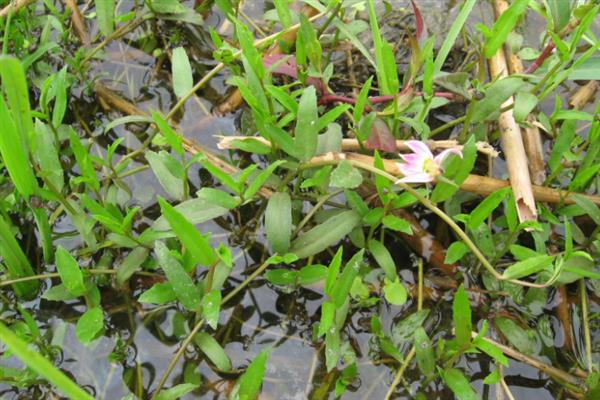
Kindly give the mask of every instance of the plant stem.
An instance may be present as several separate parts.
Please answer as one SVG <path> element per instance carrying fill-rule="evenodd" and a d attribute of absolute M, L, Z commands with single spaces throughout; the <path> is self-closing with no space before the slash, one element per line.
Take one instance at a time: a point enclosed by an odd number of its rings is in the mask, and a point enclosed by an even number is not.
<path fill-rule="evenodd" d="M 592 347 L 590 330 L 589 323 L 588 307 L 586 287 L 585 283 L 585 279 L 580 279 L 581 310 L 582 314 L 582 322 L 584 334 L 585 349 L 587 365 L 587 369 L 590 374 L 593 369 Z"/>
<path fill-rule="evenodd" d="M 152 395 L 151 400 L 156 400 L 159 394 L 166 383 L 167 380 L 174 369 L 177 363 L 182 356 L 186 349 L 192 341 L 194 337 L 200 330 L 203 326 L 205 321 L 204 319 L 200 319 L 182 343 L 180 347 L 171 360 L 160 380 L 157 387 Z M 256 277 L 262 273 L 270 264 L 265 261 L 239 285 L 236 287 L 224 297 L 221 304 L 225 304 L 244 288 Z"/>

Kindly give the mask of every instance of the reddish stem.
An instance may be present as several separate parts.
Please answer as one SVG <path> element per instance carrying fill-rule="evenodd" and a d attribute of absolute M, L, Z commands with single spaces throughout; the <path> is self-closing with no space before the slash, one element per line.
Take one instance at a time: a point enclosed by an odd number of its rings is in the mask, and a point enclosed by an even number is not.
<path fill-rule="evenodd" d="M 334 94 L 324 94 L 320 99 L 319 104 L 325 104 L 333 102 L 337 102 L 350 104 L 354 105 L 356 103 L 356 99 L 340 95 Z M 388 95 L 384 96 L 373 96 L 368 98 L 369 102 L 373 104 L 378 104 L 393 101 L 399 95 Z M 456 100 L 457 96 L 453 93 L 449 92 L 434 92 L 432 96 L 437 97 L 445 98 L 451 100 Z M 423 92 L 413 92 L 414 96 L 423 96 Z"/>
<path fill-rule="evenodd" d="M 546 46 L 542 52 L 535 61 L 526 68 L 524 72 L 526 74 L 530 74 L 536 71 L 551 54 L 555 47 L 555 43 L 551 40 Z"/>

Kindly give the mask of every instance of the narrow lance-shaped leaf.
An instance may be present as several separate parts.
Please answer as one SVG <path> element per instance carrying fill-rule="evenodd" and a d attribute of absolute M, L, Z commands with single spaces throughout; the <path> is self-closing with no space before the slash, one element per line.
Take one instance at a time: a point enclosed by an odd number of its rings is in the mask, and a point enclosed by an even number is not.
<path fill-rule="evenodd" d="M 184 97 L 189 92 L 190 92 L 193 86 L 193 81 L 192 70 L 189 59 L 185 50 L 183 47 L 178 47 L 173 50 L 171 64 L 172 62 L 172 77 L 173 89 L 177 97 L 180 98 Z"/>
<path fill-rule="evenodd" d="M 19 278 L 34 275 L 34 272 L 29 261 L 20 246 L 13 234 L 9 223 L 0 214 L 0 253 L 3 259 L 3 266 L 7 268 L 11 278 Z M 17 283 L 12 286 L 18 296 L 29 298 L 34 296 L 39 286 L 39 281 L 32 281 L 30 282 L 23 282 Z"/>
<path fill-rule="evenodd" d="M 48 380 L 51 384 L 58 388 L 61 392 L 70 398 L 81 400 L 93 400 L 93 397 L 70 379 L 66 375 L 40 354 L 31 349 L 27 343 L 21 339 L 0 321 L 0 340 L 26 365 L 41 376 Z"/>
<path fill-rule="evenodd" d="M 56 260 L 56 266 L 62 282 L 71 294 L 77 296 L 81 296 L 87 291 L 85 285 L 83 275 L 78 263 L 68 251 L 63 247 L 59 245 L 57 248 L 55 256 Z"/>
<path fill-rule="evenodd" d="M 192 280 L 175 257 L 171 255 L 169 249 L 161 241 L 155 241 L 155 252 L 159 262 L 178 299 L 185 308 L 194 311 L 198 310 L 201 303 L 201 293 L 199 289 Z"/>
<path fill-rule="evenodd" d="M 162 198 L 159 198 L 159 202 L 163 216 L 166 218 L 175 233 L 185 247 L 192 255 L 196 261 L 203 265 L 208 266 L 212 265 L 216 260 L 216 256 L 208 238 L 200 234 L 194 226 L 181 214 L 172 206 Z"/>
<path fill-rule="evenodd" d="M 454 321 L 456 338 L 459 346 L 462 350 L 467 349 L 471 341 L 471 329 L 472 325 L 471 318 L 471 310 L 468 296 L 462 284 L 456 292 L 453 304 L 453 317 Z"/>
<path fill-rule="evenodd" d="M 301 161 L 307 161 L 315 155 L 317 149 L 318 139 L 318 118 L 316 92 L 315 87 L 311 86 L 304 90 L 299 102 L 294 144 L 295 149 Z"/>
<path fill-rule="evenodd" d="M 96 0 L 95 3 L 99 29 L 106 36 L 110 35 L 114 30 L 115 0 Z"/>
<path fill-rule="evenodd" d="M 491 58 L 502 45 L 505 42 L 508 35 L 513 29 L 521 16 L 526 10 L 530 1 L 531 0 L 514 0 L 508 9 L 497 19 L 492 28 L 490 35 L 486 40 L 484 48 L 484 53 L 487 58 Z"/>
<path fill-rule="evenodd" d="M 272 195 L 268 202 L 265 214 L 265 228 L 268 242 L 270 243 L 274 251 L 283 254 L 289 249 L 292 226 L 292 207 L 290 197 L 288 193 L 279 192 Z"/>

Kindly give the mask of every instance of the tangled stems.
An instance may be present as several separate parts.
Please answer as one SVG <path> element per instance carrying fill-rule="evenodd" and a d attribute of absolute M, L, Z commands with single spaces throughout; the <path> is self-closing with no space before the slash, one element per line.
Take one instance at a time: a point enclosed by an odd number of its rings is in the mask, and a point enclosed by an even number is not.
<path fill-rule="evenodd" d="M 318 165 L 336 165 L 343 161 L 348 162 L 355 167 L 371 172 L 387 179 L 396 184 L 417 199 L 420 203 L 442 219 L 457 235 L 467 246 L 483 266 L 494 278 L 527 287 L 538 288 L 544 288 L 551 285 L 552 279 L 547 282 L 542 284 L 538 284 L 515 279 L 506 279 L 498 272 L 495 269 L 470 238 L 454 220 L 438 207 L 408 184 L 398 181 L 397 177 L 375 167 L 355 160 L 347 159 L 329 159 L 325 160 L 321 160 L 316 164 L 309 164 L 304 167 L 312 167 Z"/>

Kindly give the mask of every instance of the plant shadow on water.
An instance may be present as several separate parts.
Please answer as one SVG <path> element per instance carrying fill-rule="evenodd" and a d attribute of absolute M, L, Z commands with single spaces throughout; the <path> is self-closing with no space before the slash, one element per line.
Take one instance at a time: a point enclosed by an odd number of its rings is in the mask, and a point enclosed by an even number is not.
<path fill-rule="evenodd" d="M 264 347 L 272 347 L 259 399 L 331 399 L 342 369 L 327 372 L 324 344 L 313 339 L 325 294 L 323 282 L 295 289 L 273 284 L 260 276 L 222 307 L 217 327 L 211 333 L 228 355 L 235 369 L 222 372 L 192 345 L 184 353 L 167 382 L 168 387 L 184 381 L 200 385 L 198 390 L 181 398 L 226 398 L 244 368 Z M 153 307 L 136 302 L 140 294 L 165 278 L 151 273 L 133 276 L 123 287 L 107 284 L 100 289 L 103 309 L 106 316 L 104 334 L 87 346 L 80 343 L 74 331 L 78 317 L 87 309 L 83 300 L 61 302 L 39 299 L 22 303 L 52 340 L 48 350 L 60 352 L 58 366 L 99 399 L 119 399 L 133 392 L 149 399 L 173 356 L 196 322 L 173 303 Z M 151 21 L 108 45 L 102 59 L 92 61 L 89 75 L 143 110 L 167 112 L 178 100 L 171 88 L 170 63 L 165 53 L 175 43 L 186 48 L 193 67 L 195 83 L 216 65 L 210 35 L 204 27 L 166 21 Z M 384 331 L 388 332 L 405 318 L 418 310 L 415 296 L 399 307 L 383 303 L 353 308 L 343 332 L 356 357 L 357 377 L 349 380 L 343 398 L 384 398 L 393 378 L 397 361 L 380 352 L 372 334 L 372 316 L 378 316 Z M 217 248 L 221 242 L 228 244 L 234 259 L 232 274 L 224 284 L 224 295 L 237 286 L 270 256 L 266 236 L 255 216 L 261 214 L 260 205 L 249 203 L 201 224 L 201 232 L 212 232 L 210 245 Z M 69 106 L 73 112 L 65 121 L 80 127 L 93 142 L 90 153 L 104 159 L 112 142 L 122 137 L 117 158 L 139 148 L 148 138 L 148 124 L 121 124 L 105 132 L 106 125 L 125 114 L 91 95 L 86 81 L 72 87 Z M 229 71 L 223 70 L 191 98 L 173 120 L 184 136 L 210 149 L 216 149 L 219 135 L 228 136 L 246 130 L 245 109 L 221 116 L 211 112 L 227 98 Z M 552 298 L 538 306 L 537 314 L 506 295 L 492 298 L 470 291 L 475 322 L 513 314 L 532 317 L 547 313 L 544 329 L 551 329 L 550 343 L 536 343 L 545 359 L 567 371 L 573 360 L 556 313 L 560 299 Z M 114 193 L 122 205 L 143 207 L 133 226 L 139 234 L 162 214 L 156 196 L 169 197 L 149 167 L 121 180 L 128 189 Z M 425 266 L 427 332 L 437 332 L 430 339 L 452 338 L 452 303 L 457 282 Z M 562 387 L 527 364 L 511 359 L 503 377 L 516 399 L 554 399 Z M 440 380 L 426 379 L 415 363 L 407 368 L 395 398 L 409 399 L 417 389 L 428 398 L 453 399 L 452 391 Z M 443 37 L 458 12 L 458 1 L 419 1 L 429 33 Z M 482 382 L 495 368 L 494 362 L 483 353 L 466 354 L 456 366 L 470 372 L 471 384 L 484 398 L 495 399 L 495 388 Z M 90 266 L 98 265 L 107 253 L 86 251 L 73 222 L 65 215 L 54 224 L 54 233 L 60 236 L 54 243 L 82 255 Z M 415 24 L 409 1 L 391 1 L 394 11 L 387 13 L 382 2 L 377 2 L 383 36 L 405 35 L 405 27 Z M 414 288 L 418 284 L 417 261 L 406 244 L 395 234 L 385 240 L 404 283 Z M 16 388 L 0 383 L 0 395 L 3 399 L 48 398 L 48 387 L 34 382 L 30 387 Z M 432 130 L 465 113 L 465 104 L 453 104 L 430 111 L 429 122 Z M 197 164 L 189 169 L 190 194 L 204 187 L 219 187 L 218 181 Z M 347 72 L 346 55 L 341 50 L 331 57 L 336 67 L 332 88 L 351 88 L 351 83 L 342 76 Z M 32 260 L 40 258 L 31 221 L 22 220 L 19 226 L 26 251 Z M 468 22 L 469 28 L 478 22 L 493 25 L 493 11 L 487 2 L 478 2 Z M 546 22 L 532 12 L 522 36 L 534 46 Z M 231 25 L 217 9 L 206 16 L 205 23 L 224 36 L 231 35 Z M 247 1 L 242 8 L 250 18 L 261 19 L 268 4 L 262 1 Z M 358 51 L 352 50 L 359 82 L 374 74 Z M 242 167 L 254 163 L 267 167 L 259 157 L 231 151 L 228 156 Z M 473 58 L 456 47 L 446 62 L 457 67 Z M 3 320 L 18 318 L 16 311 L 10 312 L 13 299 L 3 294 Z M 432 233 L 438 221 L 425 214 L 414 216 Z M 397 53 L 400 68 L 408 68 L 410 52 Z M 546 113 L 552 113 L 554 99 L 548 98 L 538 107 Z M 142 169 L 148 164 L 140 154 L 128 167 Z M 558 92 L 566 101 L 576 87 L 563 85 Z M 395 338 L 401 352 L 406 354 L 412 344 Z M 126 14 L 134 2 L 120 2 L 119 14 Z M 333 252 L 311 262 L 329 265 Z M 575 348 L 584 349 L 583 335 L 575 335 Z M 14 359 L 3 360 L 1 365 L 15 368 L 20 364 Z M 496 172 L 506 171 L 500 158 L 493 164 Z M 581 329 L 581 320 L 572 321 L 575 333 Z M 447 232 L 441 229 L 437 238 L 444 243 Z M 595 107 L 593 100 L 583 110 L 592 113 Z M 476 167 L 485 173 L 487 164 L 479 162 Z M 592 301 L 590 314 L 600 311 Z M 592 329 L 594 344 L 599 330 Z M 122 257 L 107 262 L 120 264 Z M 44 280 L 47 289 L 54 281 Z"/>

